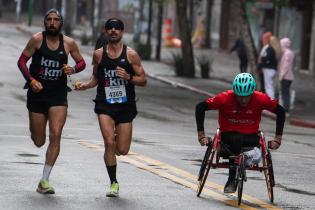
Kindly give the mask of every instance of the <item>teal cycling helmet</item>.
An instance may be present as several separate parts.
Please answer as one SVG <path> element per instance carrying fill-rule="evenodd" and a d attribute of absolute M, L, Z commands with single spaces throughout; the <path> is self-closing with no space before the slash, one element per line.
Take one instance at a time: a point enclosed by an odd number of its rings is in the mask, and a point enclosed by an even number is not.
<path fill-rule="evenodd" d="M 247 96 L 251 95 L 254 91 L 256 87 L 256 84 L 254 79 L 252 75 L 248 73 L 241 73 L 237 75 L 236 75 L 235 79 L 234 79 L 232 87 L 234 92 L 237 96 Z"/>

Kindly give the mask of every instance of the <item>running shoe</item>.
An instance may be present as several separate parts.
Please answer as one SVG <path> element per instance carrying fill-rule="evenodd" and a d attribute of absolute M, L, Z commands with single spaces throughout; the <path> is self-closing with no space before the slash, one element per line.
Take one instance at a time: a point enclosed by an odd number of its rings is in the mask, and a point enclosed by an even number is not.
<path fill-rule="evenodd" d="M 119 193 L 119 184 L 115 182 L 113 182 L 110 187 L 110 189 L 106 194 L 107 197 L 118 197 Z"/>
<path fill-rule="evenodd" d="M 48 180 L 40 180 L 39 184 L 38 185 L 37 191 L 38 193 L 47 194 L 54 194 L 55 192 L 54 188 L 50 185 Z"/>

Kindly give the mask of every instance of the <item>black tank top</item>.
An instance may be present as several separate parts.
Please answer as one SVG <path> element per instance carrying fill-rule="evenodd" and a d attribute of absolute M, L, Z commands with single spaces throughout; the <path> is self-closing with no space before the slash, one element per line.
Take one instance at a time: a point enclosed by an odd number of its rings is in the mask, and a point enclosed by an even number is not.
<path fill-rule="evenodd" d="M 53 92 L 62 92 L 66 91 L 67 82 L 67 78 L 66 74 L 62 70 L 63 64 L 68 64 L 68 57 L 64 47 L 63 35 L 61 33 L 59 36 L 59 46 L 57 50 L 52 50 L 48 48 L 46 40 L 46 33 L 42 31 L 43 39 L 42 44 L 38 50 L 36 50 L 32 57 L 32 61 L 30 67 L 30 72 L 32 76 L 37 80 L 41 82 L 43 86 L 43 90 L 42 93 Z"/>
<path fill-rule="evenodd" d="M 116 75 L 116 67 L 119 66 L 125 69 L 128 74 L 134 75 L 135 73 L 132 67 L 127 58 L 127 46 L 123 44 L 123 49 L 121 55 L 117 58 L 113 59 L 108 57 L 106 50 L 106 44 L 103 48 L 103 52 L 102 59 L 98 67 L 97 71 L 98 85 L 97 89 L 97 93 L 95 101 L 99 102 L 102 101 L 109 104 L 126 103 L 135 103 L 135 89 L 133 84 L 121 78 Z"/>

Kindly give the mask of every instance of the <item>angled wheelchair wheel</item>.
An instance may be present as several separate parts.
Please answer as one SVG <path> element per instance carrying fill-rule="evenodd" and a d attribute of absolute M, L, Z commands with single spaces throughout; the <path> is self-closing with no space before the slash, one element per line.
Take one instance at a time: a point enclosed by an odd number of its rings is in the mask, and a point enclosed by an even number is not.
<path fill-rule="evenodd" d="M 208 145 L 203 160 L 199 171 L 198 180 L 199 181 L 201 180 L 203 176 L 208 162 L 212 148 L 212 145 Z"/>
<path fill-rule="evenodd" d="M 208 175 L 210 169 L 212 165 L 213 160 L 215 152 L 212 148 L 212 144 L 209 144 L 208 146 L 205 154 L 202 163 L 199 173 L 198 180 L 199 182 L 197 192 L 197 196 L 199 197 L 202 191 Z"/>
<path fill-rule="evenodd" d="M 275 185 L 273 169 L 271 155 L 269 150 L 267 150 L 267 154 L 266 155 L 263 159 L 263 163 L 265 168 L 264 171 L 265 178 L 267 189 L 268 195 L 271 203 L 273 203 L 274 199 L 274 195 L 273 188 Z"/>
<path fill-rule="evenodd" d="M 245 178 L 246 175 L 244 174 L 246 173 L 245 170 L 244 156 L 242 156 L 240 162 L 239 166 L 237 166 L 237 171 L 236 175 L 237 187 L 238 203 L 238 205 L 240 205 L 242 200 L 243 186 Z"/>

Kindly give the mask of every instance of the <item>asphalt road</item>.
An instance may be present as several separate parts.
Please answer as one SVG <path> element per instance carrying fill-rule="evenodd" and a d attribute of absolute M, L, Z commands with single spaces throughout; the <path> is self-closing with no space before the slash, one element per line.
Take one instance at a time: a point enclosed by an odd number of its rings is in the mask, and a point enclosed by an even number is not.
<path fill-rule="evenodd" d="M 227 177 L 227 171 L 223 169 L 214 170 L 210 173 L 207 185 L 200 199 L 196 197 L 195 189 L 197 185 L 196 178 L 205 148 L 198 145 L 196 138 L 196 128 L 194 118 L 194 105 L 205 96 L 172 87 L 158 81 L 150 79 L 147 88 L 136 88 L 138 100 L 137 104 L 139 113 L 134 123 L 134 134 L 130 155 L 119 158 L 118 169 L 118 179 L 120 183 L 120 197 L 115 199 L 106 198 L 105 194 L 109 181 L 102 157 L 104 148 L 93 106 L 92 100 L 95 95 L 96 89 L 80 92 L 72 91 L 69 95 L 69 113 L 62 137 L 61 153 L 49 180 L 57 190 L 55 195 L 41 195 L 35 192 L 37 184 L 41 176 L 46 146 L 39 149 L 33 145 L 29 137 L 27 111 L 25 104 L 26 97 L 23 88 L 24 80 L 16 66 L 16 62 L 29 37 L 16 30 L 14 25 L 0 24 L 0 60 L 1 66 L 0 89 L 0 187 L 0 209 L 125 209 L 129 210 L 144 209 L 238 209 L 234 195 L 223 194 L 222 189 Z M 243 209 L 315 209 L 314 170 L 314 130 L 286 125 L 283 144 L 279 150 L 272 153 L 276 180 L 275 197 L 275 204 L 269 204 L 262 172 L 248 172 L 248 180 L 243 188 L 245 193 Z M 216 119 L 216 112 L 207 112 L 206 128 L 209 135 L 214 135 L 217 126 Z M 88 54 L 83 54 L 88 65 L 85 71 L 72 77 L 72 81 L 88 79 L 92 71 L 91 58 Z M 261 127 L 268 139 L 274 135 L 275 122 L 263 117 Z M 150 68 L 150 62 L 143 62 L 145 68 Z"/>

